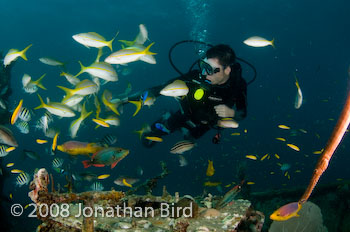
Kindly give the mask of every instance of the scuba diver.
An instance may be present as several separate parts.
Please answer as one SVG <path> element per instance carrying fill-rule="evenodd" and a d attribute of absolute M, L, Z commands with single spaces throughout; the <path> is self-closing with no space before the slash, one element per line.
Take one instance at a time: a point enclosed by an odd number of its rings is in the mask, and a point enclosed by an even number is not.
<path fill-rule="evenodd" d="M 197 62 L 200 70 L 192 70 L 193 64 L 189 72 L 178 77 L 170 80 L 165 84 L 151 88 L 143 92 L 142 94 L 138 93 L 123 99 L 123 102 L 128 102 L 144 100 L 149 96 L 158 97 L 163 88 L 175 80 L 181 80 L 185 82 L 189 90 L 187 95 L 177 99 L 180 103 L 181 109 L 167 117 L 163 117 L 153 123 L 149 129 L 142 134 L 142 142 L 144 146 L 151 147 L 157 142 L 146 139 L 145 137 L 161 137 L 169 134 L 177 130 L 188 129 L 184 139 L 193 140 L 199 138 L 212 128 L 217 129 L 217 133 L 213 138 L 212 142 L 216 144 L 220 142 L 220 131 L 222 128 L 217 125 L 222 120 L 228 118 L 235 122 L 244 119 L 247 114 L 247 83 L 242 77 L 242 68 L 236 59 L 243 60 L 236 57 L 235 53 L 231 47 L 223 44 L 220 44 L 215 46 L 211 46 L 206 52 L 204 57 Z M 169 52 L 170 61 L 172 65 L 171 57 Z"/>

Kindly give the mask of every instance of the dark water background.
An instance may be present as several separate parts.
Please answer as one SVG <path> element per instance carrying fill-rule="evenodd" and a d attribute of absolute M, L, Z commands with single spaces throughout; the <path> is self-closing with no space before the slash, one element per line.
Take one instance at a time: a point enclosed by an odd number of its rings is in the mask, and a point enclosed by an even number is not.
<path fill-rule="evenodd" d="M 136 176 L 136 167 L 141 166 L 144 170 L 142 181 L 161 172 L 159 161 L 165 161 L 172 173 L 160 182 L 155 192 L 160 194 L 162 185 L 166 185 L 169 192 L 196 195 L 203 193 L 203 182 L 208 180 L 205 174 L 208 159 L 213 160 L 216 173 L 209 180 L 220 181 L 225 185 L 237 180 L 237 169 L 242 165 L 246 167 L 247 181 L 256 182 L 251 191 L 261 191 L 286 187 L 306 186 L 319 156 L 311 153 L 324 147 L 338 117 L 349 90 L 348 81 L 350 21 L 348 15 L 350 5 L 349 1 L 218 1 L 106 1 L 0 1 L 1 23 L 0 50 L 6 52 L 11 48 L 23 49 L 29 44 L 33 44 L 27 54 L 28 62 L 19 59 L 13 68 L 11 86 L 13 93 L 9 101 L 13 109 L 20 99 L 24 98 L 24 105 L 32 109 L 39 104 L 38 96 L 24 93 L 21 82 L 22 75 L 27 72 L 35 79 L 47 72 L 43 83 L 50 91 L 37 91 L 44 97 L 48 97 L 53 101 L 60 101 L 63 94 L 55 85 L 69 86 L 64 78 L 59 76 L 59 69 L 42 64 L 37 59 L 46 55 L 67 62 L 68 71 L 74 74 L 79 71 L 78 59 L 87 66 L 95 59 L 96 49 L 88 49 L 73 40 L 71 35 L 91 31 L 99 33 L 109 40 L 119 31 L 118 39 L 133 40 L 137 33 L 139 24 L 145 24 L 148 30 L 150 41 L 156 43 L 150 50 L 156 53 L 157 65 L 152 65 L 140 61 L 127 65 L 131 72 L 128 76 L 119 75 L 119 82 L 106 84 L 102 87 L 110 90 L 116 95 L 123 92 L 129 81 L 133 87 L 133 92 L 157 85 L 178 75 L 170 66 L 168 59 L 168 50 L 175 42 L 186 39 L 202 39 L 213 44 L 223 43 L 231 45 L 238 56 L 252 62 L 258 71 L 258 78 L 248 89 L 248 116 L 236 130 L 225 130 L 221 144 L 215 145 L 210 142 L 216 131 L 211 131 L 197 141 L 197 146 L 185 156 L 189 163 L 187 167 L 179 167 L 177 156 L 168 153 L 171 146 L 182 138 L 181 132 L 166 137 L 165 141 L 150 150 L 142 147 L 134 130 L 139 130 L 144 123 L 151 123 L 167 111 L 177 111 L 178 105 L 174 99 L 162 97 L 150 108 L 146 107 L 133 119 L 134 106 L 125 106 L 119 127 L 92 129 L 96 126 L 88 118 L 78 133 L 78 141 L 97 141 L 110 132 L 118 137 L 117 145 L 131 150 L 130 155 L 114 168 L 89 168 L 98 174 L 111 173 L 111 177 L 100 182 L 108 189 L 112 187 L 120 189 L 111 182 L 119 175 Z M 44 151 L 51 145 L 37 145 L 34 139 L 43 138 L 43 134 L 32 127 L 30 134 L 24 135 L 11 126 L 21 146 L 2 160 L 4 164 L 15 161 L 16 167 L 32 174 L 34 168 L 46 167 L 52 174 L 51 163 L 53 158 Z M 349 139 L 347 135 L 330 162 L 329 168 L 321 179 L 320 183 L 329 183 L 349 178 Z M 174 52 L 174 62 L 184 72 L 198 56 L 193 46 L 189 44 L 177 48 Z M 12 174 L 7 180 L 3 195 L 14 194 L 13 202 L 29 203 L 27 186 L 15 187 L 16 175 Z M 276 50 L 271 47 L 259 48 L 248 47 L 241 42 L 254 34 L 270 39 L 275 38 Z M 294 82 L 294 71 L 298 77 L 304 96 L 304 105 L 298 110 L 293 108 L 296 89 Z M 73 119 L 56 119 L 54 123 L 61 128 L 59 143 L 70 140 L 67 129 Z M 57 157 L 64 158 L 75 172 L 84 171 L 80 161 L 85 158 L 72 159 L 66 154 L 58 153 Z M 39 161 L 19 159 L 22 148 L 37 151 L 42 157 Z M 247 160 L 244 156 L 251 154 L 261 157 L 267 153 L 271 154 L 271 159 L 263 162 Z M 300 152 L 293 151 L 274 137 L 283 137 L 300 147 Z M 277 162 L 291 164 L 289 181 L 280 170 Z M 54 173 L 55 181 L 65 185 L 64 176 Z M 243 66 L 246 79 L 251 78 L 252 72 L 247 66 Z M 44 110 L 37 110 L 31 124 L 43 114 Z M 280 130 L 278 124 L 289 125 L 292 130 Z M 92 183 L 83 182 L 79 189 L 89 188 Z M 120 49 L 120 42 L 113 42 L 114 51 Z M 222 194 L 215 187 L 208 192 Z M 234 132 L 240 132 L 242 136 L 230 136 Z M 280 156 L 280 161 L 272 156 L 276 153 Z M 301 133 L 298 129 L 306 130 L 307 134 Z M 293 131 L 298 135 L 291 137 Z M 229 189 L 222 187 L 224 193 Z M 301 173 L 294 172 L 301 169 Z"/>

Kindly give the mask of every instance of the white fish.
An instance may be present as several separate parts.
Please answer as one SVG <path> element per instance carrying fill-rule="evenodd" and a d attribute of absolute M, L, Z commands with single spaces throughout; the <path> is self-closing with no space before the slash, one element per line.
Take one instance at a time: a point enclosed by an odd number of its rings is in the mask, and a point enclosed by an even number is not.
<path fill-rule="evenodd" d="M 38 87 L 42 89 L 46 90 L 46 89 L 41 82 L 42 82 L 42 80 L 46 75 L 47 74 L 43 74 L 41 77 L 34 81 L 32 79 L 28 74 L 24 74 L 24 76 L 22 78 L 22 82 L 24 91 L 27 93 L 35 93 L 38 89 Z"/>
<path fill-rule="evenodd" d="M 31 80 L 31 76 L 27 75 L 29 74 L 24 74 L 22 78 L 22 83 L 23 87 L 27 86 Z"/>
<path fill-rule="evenodd" d="M 79 103 L 75 105 L 69 108 L 71 108 L 71 109 L 77 112 L 81 112 L 82 110 L 82 105 L 83 104 Z"/>
<path fill-rule="evenodd" d="M 71 74 L 63 72 L 62 73 L 61 71 L 60 76 L 65 76 L 66 80 L 71 84 L 74 86 L 78 84 L 80 81 L 80 80 Z"/>
<path fill-rule="evenodd" d="M 219 127 L 226 128 L 238 128 L 239 126 L 238 122 L 237 122 L 231 118 L 221 118 L 220 121 L 219 119 L 217 124 Z"/>
<path fill-rule="evenodd" d="M 34 108 L 36 110 L 41 108 L 45 108 L 47 110 L 52 114 L 62 117 L 74 117 L 75 115 L 75 113 L 67 106 L 61 103 L 55 102 L 50 102 L 46 104 L 43 101 L 40 95 L 38 94 L 39 99 L 41 103 L 38 107 Z"/>
<path fill-rule="evenodd" d="M 115 70 L 112 66 L 111 64 L 104 62 L 96 62 L 87 67 L 83 66 L 83 65 L 79 60 L 79 63 L 81 67 L 81 71 L 76 75 L 74 76 L 76 77 L 83 73 L 88 73 L 93 76 L 96 77 L 100 78 L 107 81 L 111 81 L 113 82 L 118 81 L 118 76 Z"/>
<path fill-rule="evenodd" d="M 141 56 L 140 59 L 141 60 L 147 63 L 152 64 L 156 64 L 156 60 L 154 56 L 152 55 L 143 55 L 145 56 Z M 131 49 L 135 50 L 142 51 L 146 49 L 146 47 L 145 47 L 141 44 L 135 44 L 131 46 L 124 49 Z"/>
<path fill-rule="evenodd" d="M 141 59 L 141 57 L 148 55 L 153 55 L 157 54 L 149 51 L 150 47 L 155 43 L 151 43 L 150 45 L 143 50 L 135 49 L 137 48 L 133 48 L 127 49 L 129 48 L 118 50 L 120 51 L 115 52 L 108 56 L 105 60 L 105 62 L 112 64 L 124 64 L 136 61 Z"/>
<path fill-rule="evenodd" d="M 303 98 L 302 92 L 298 81 L 296 75 L 297 74 L 293 74 L 295 75 L 296 82 L 295 82 L 297 89 L 297 94 L 296 96 L 294 105 L 295 109 L 299 109 L 302 106 Z"/>
<path fill-rule="evenodd" d="M 40 60 L 39 61 L 45 64 L 52 66 L 64 66 L 64 63 L 55 59 L 47 57 L 42 57 L 38 59 Z"/>
<path fill-rule="evenodd" d="M 4 110 L 6 110 L 7 109 L 6 102 L 2 99 L 0 99 L 0 107 Z"/>
<path fill-rule="evenodd" d="M 189 165 L 188 164 L 188 162 L 183 155 L 179 154 L 178 157 L 179 155 L 179 166 L 182 167 Z"/>
<path fill-rule="evenodd" d="M 108 116 L 105 120 L 104 118 L 104 122 L 105 122 L 110 125 L 117 126 L 121 125 L 120 124 L 120 122 L 119 118 L 118 118 L 115 116 L 112 115 Z"/>
<path fill-rule="evenodd" d="M 64 99 L 62 100 L 64 101 L 74 95 L 79 95 L 84 96 L 96 93 L 99 89 L 99 87 L 93 82 L 91 80 L 85 79 L 78 83 L 75 87 L 75 89 L 71 89 L 61 86 L 56 86 L 66 92 L 66 95 Z"/>
<path fill-rule="evenodd" d="M 26 59 L 27 61 L 26 52 L 32 45 L 31 43 L 30 45 L 26 47 L 26 48 L 21 51 L 20 51 L 16 49 L 10 49 L 7 54 L 6 54 L 4 58 L 3 63 L 5 67 L 11 63 L 11 62 L 15 61 L 18 57 L 22 57 L 25 61 Z"/>
<path fill-rule="evenodd" d="M 82 122 L 93 112 L 87 112 L 85 108 L 85 104 L 84 104 L 82 109 L 80 117 L 72 122 L 69 129 L 71 138 L 75 138 Z"/>
<path fill-rule="evenodd" d="M 72 107 L 80 103 L 84 98 L 84 96 L 78 95 L 74 95 L 70 97 L 63 100 L 61 103 L 70 107 Z"/>
<path fill-rule="evenodd" d="M 176 97 L 183 96 L 187 95 L 187 94 L 189 91 L 189 89 L 184 81 L 180 80 L 175 80 L 175 81 L 169 84 L 163 88 L 160 92 L 161 95 L 168 96 Z"/>
<path fill-rule="evenodd" d="M 264 47 L 270 45 L 274 47 L 274 39 L 273 39 L 270 41 L 269 41 L 264 38 L 258 36 L 254 36 L 252 37 L 251 37 L 243 41 L 243 43 L 249 46 L 256 47 Z"/>
<path fill-rule="evenodd" d="M 48 128 L 45 132 L 45 136 L 49 138 L 54 138 L 57 133 L 59 133 L 59 130 L 55 128 Z"/>
<path fill-rule="evenodd" d="M 110 48 L 111 52 L 113 50 L 112 48 L 112 44 L 119 32 L 118 32 L 112 40 L 108 41 L 102 36 L 97 33 L 93 32 L 89 32 L 87 33 L 83 33 L 77 34 L 72 36 L 74 40 L 83 45 L 87 47 L 90 47 L 101 48 L 106 46 Z"/>

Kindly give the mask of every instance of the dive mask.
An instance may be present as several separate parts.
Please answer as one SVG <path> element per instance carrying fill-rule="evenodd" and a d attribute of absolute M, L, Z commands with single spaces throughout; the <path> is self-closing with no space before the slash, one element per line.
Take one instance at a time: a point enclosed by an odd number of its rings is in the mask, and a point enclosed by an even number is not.
<path fill-rule="evenodd" d="M 205 59 L 200 59 L 198 62 L 199 67 L 202 75 L 212 75 L 216 73 L 220 72 L 220 68 L 218 67 L 213 67 L 207 62 L 207 58 L 203 58 Z"/>

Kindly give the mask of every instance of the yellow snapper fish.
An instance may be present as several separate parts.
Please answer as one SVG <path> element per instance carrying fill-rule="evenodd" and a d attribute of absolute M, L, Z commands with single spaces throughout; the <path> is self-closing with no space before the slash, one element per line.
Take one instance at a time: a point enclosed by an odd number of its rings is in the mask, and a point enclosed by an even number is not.
<path fill-rule="evenodd" d="M 119 32 L 117 32 L 115 36 L 112 40 L 108 41 L 102 36 L 95 32 L 90 32 L 86 33 L 82 33 L 78 34 L 72 36 L 73 39 L 79 43 L 89 48 L 91 47 L 100 48 L 105 47 L 105 46 L 109 47 L 111 51 L 113 51 L 112 44 L 114 40 L 117 36 Z"/>
<path fill-rule="evenodd" d="M 157 54 L 149 51 L 150 47 L 155 43 L 153 42 L 143 50 L 140 50 L 136 48 L 124 49 L 118 50 L 120 51 L 115 52 L 108 56 L 105 60 L 105 62 L 112 64 L 124 64 L 140 60 L 141 57 L 147 55 L 153 55 Z"/>
<path fill-rule="evenodd" d="M 80 103 L 84 98 L 84 96 L 80 95 L 75 95 L 71 96 L 68 98 L 63 99 L 61 103 L 68 106 L 68 107 L 72 107 Z"/>
<path fill-rule="evenodd" d="M 222 119 L 218 120 L 217 124 L 219 127 L 226 128 L 237 128 L 239 127 L 239 123 L 234 120 L 231 118 L 220 118 Z"/>
<path fill-rule="evenodd" d="M 75 138 L 82 122 L 93 112 L 87 112 L 85 107 L 85 103 L 84 102 L 82 109 L 80 117 L 72 122 L 69 128 L 69 130 L 71 138 Z"/>
<path fill-rule="evenodd" d="M 11 62 L 15 61 L 18 57 L 22 57 L 23 59 L 27 61 L 26 52 L 32 45 L 31 43 L 30 45 L 26 47 L 26 48 L 21 51 L 20 51 L 16 49 L 10 49 L 7 54 L 6 54 L 4 58 L 3 63 L 5 67 L 9 65 Z"/>
<path fill-rule="evenodd" d="M 24 74 L 22 78 L 23 89 L 26 93 L 30 93 L 31 94 L 37 92 L 38 88 L 38 87 L 44 90 L 46 90 L 46 89 L 41 82 L 42 80 L 46 75 L 47 74 L 44 74 L 39 78 L 35 81 L 32 80 L 31 76 L 27 75 L 29 74 Z"/>
<path fill-rule="evenodd" d="M 146 25 L 140 24 L 139 27 L 139 32 L 134 41 L 120 40 L 118 41 L 124 43 L 125 45 L 129 47 L 135 45 L 143 45 L 148 39 L 148 32 L 145 26 Z"/>
<path fill-rule="evenodd" d="M 115 104 L 111 102 L 112 98 L 112 93 L 108 90 L 106 89 L 103 93 L 102 97 L 102 101 L 106 108 L 107 108 L 113 111 L 115 114 L 120 115 L 117 109 L 118 108 L 118 104 Z"/>
<path fill-rule="evenodd" d="M 79 63 L 81 67 L 81 71 L 73 77 L 76 77 L 82 74 L 83 73 L 88 73 L 93 76 L 104 80 L 107 82 L 111 81 L 113 82 L 118 81 L 118 76 L 115 70 L 112 66 L 111 64 L 104 62 L 96 62 L 87 67 L 85 67 L 79 60 Z"/>
<path fill-rule="evenodd" d="M 274 39 L 273 39 L 270 41 L 269 41 L 264 38 L 258 36 L 255 36 L 251 37 L 243 41 L 243 43 L 249 46 L 256 47 L 265 47 L 269 45 L 274 46 L 272 47 L 276 47 L 274 45 Z"/>
<path fill-rule="evenodd" d="M 96 118 L 93 119 L 91 120 L 97 124 L 99 125 L 94 129 L 98 128 L 98 126 L 106 127 L 107 128 L 111 126 L 107 123 L 106 123 L 104 119 L 100 118 L 98 118 L 94 119 Z"/>
<path fill-rule="evenodd" d="M 60 76 L 64 76 L 69 83 L 74 86 L 78 84 L 80 81 L 80 80 L 71 74 L 65 72 L 61 72 L 60 75 Z"/>
<path fill-rule="evenodd" d="M 215 172 L 215 170 L 213 166 L 213 161 L 209 160 L 208 161 L 208 166 L 206 171 L 206 175 L 209 176 L 213 176 Z"/>
<path fill-rule="evenodd" d="M 303 101 L 303 97 L 301 89 L 297 78 L 295 72 L 294 74 L 295 78 L 296 82 L 295 82 L 297 89 L 297 94 L 296 96 L 294 105 L 295 109 L 299 109 L 301 106 Z"/>
<path fill-rule="evenodd" d="M 112 115 L 108 116 L 105 120 L 104 118 L 104 122 L 105 122 L 110 125 L 113 126 L 119 126 L 120 124 L 120 120 L 116 117 Z"/>
<path fill-rule="evenodd" d="M 140 57 L 140 60 L 150 64 L 156 64 L 156 60 L 154 56 L 150 54 L 146 54 L 146 55 Z M 146 48 L 146 47 L 140 44 L 136 44 L 130 47 L 125 48 L 125 49 L 129 49 L 137 51 L 141 51 L 140 52 L 145 50 Z"/>
<path fill-rule="evenodd" d="M 75 87 L 75 89 L 71 89 L 61 86 L 56 86 L 66 92 L 66 95 L 63 101 L 69 98 L 74 95 L 79 95 L 84 96 L 96 93 L 97 91 L 98 93 L 99 88 L 96 84 L 90 80 L 86 79 L 78 83 Z"/>
<path fill-rule="evenodd" d="M 64 63 L 53 58 L 47 57 L 42 57 L 38 59 L 40 60 L 39 61 L 44 64 L 46 64 L 52 66 L 62 66 L 66 65 Z"/>
<path fill-rule="evenodd" d="M 55 102 L 44 103 L 40 95 L 38 93 L 38 97 L 41 103 L 40 105 L 33 109 L 38 110 L 36 109 L 44 108 L 52 114 L 62 117 L 74 117 L 75 115 L 75 113 L 67 106 L 61 103 Z"/>
<path fill-rule="evenodd" d="M 189 91 L 189 89 L 184 81 L 180 80 L 176 80 L 174 81 L 163 88 L 160 92 L 161 95 L 174 97 L 178 97 L 187 95 Z"/>

